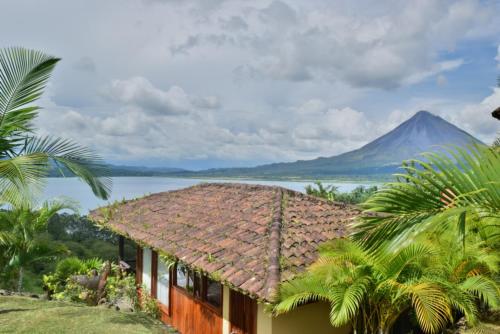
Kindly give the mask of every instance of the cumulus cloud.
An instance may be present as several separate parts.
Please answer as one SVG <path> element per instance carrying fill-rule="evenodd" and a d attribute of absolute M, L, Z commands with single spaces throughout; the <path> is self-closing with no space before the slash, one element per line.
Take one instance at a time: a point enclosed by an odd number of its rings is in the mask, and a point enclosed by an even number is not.
<path fill-rule="evenodd" d="M 280 80 L 301 81 L 321 79 L 331 81 L 341 80 L 355 87 L 393 88 L 417 83 L 447 71 L 455 70 L 464 64 L 463 59 L 455 58 L 442 60 L 439 56 L 451 51 L 464 36 L 471 38 L 478 35 L 478 31 L 494 34 L 487 26 L 495 20 L 493 4 L 491 9 L 477 1 L 464 0 L 451 2 L 445 1 L 424 1 L 416 5 L 410 2 L 391 3 L 377 2 L 376 6 L 386 8 L 383 15 L 364 3 L 362 12 L 357 6 L 339 2 L 334 6 L 301 6 L 296 4 L 296 8 L 282 1 L 273 1 L 269 3 L 246 8 L 245 18 L 234 15 L 242 8 L 229 5 L 220 10 L 218 21 L 205 23 L 198 33 L 192 33 L 183 41 L 171 46 L 171 52 L 188 54 L 194 49 L 201 49 L 202 45 L 211 44 L 244 47 L 251 52 L 252 57 L 236 66 L 236 73 L 254 78 L 267 77 Z M 227 29 L 227 20 L 233 20 L 246 29 Z"/>
<path fill-rule="evenodd" d="M 129 105 L 133 105 L 161 115 L 173 115 L 186 114 L 193 111 L 194 107 L 207 108 L 218 108 L 219 102 L 216 96 L 201 97 L 187 94 L 181 87 L 173 86 L 166 90 L 162 90 L 156 87 L 144 77 L 134 77 L 126 80 L 114 80 L 106 87 L 102 91 L 102 95 L 116 102 Z"/>
<path fill-rule="evenodd" d="M 491 58 L 499 42 L 498 6 L 496 2 L 475 0 L 399 2 L 390 0 L 373 3 L 354 1 L 298 1 L 148 0 L 125 2 L 88 0 L 83 3 L 54 0 L 38 7 L 36 0 L 4 4 L 0 13 L 0 30 L 11 32 L 3 36 L 5 45 L 24 45 L 63 57 L 51 80 L 51 94 L 44 102 L 39 125 L 43 133 L 70 137 L 95 148 L 108 159 L 120 160 L 161 159 L 201 159 L 262 162 L 306 159 L 337 154 L 356 148 L 389 130 L 422 108 L 439 114 L 487 142 L 496 131 L 488 118 L 497 92 L 483 101 L 478 98 L 487 88 L 484 78 L 469 73 L 492 73 Z M 18 21 L 21 14 L 29 24 Z"/>
<path fill-rule="evenodd" d="M 495 137 L 500 133 L 500 123 L 491 116 L 491 112 L 500 106 L 500 88 L 494 88 L 492 93 L 477 104 L 467 104 L 461 108 L 453 112 L 446 113 L 444 117 L 449 119 L 470 133 L 479 134 L 480 138 L 484 140 L 488 144 L 492 142 Z"/>

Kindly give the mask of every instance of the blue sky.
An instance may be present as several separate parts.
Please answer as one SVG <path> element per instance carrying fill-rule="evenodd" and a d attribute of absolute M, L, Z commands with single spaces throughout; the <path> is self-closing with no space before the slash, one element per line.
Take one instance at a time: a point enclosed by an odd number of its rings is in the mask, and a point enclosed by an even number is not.
<path fill-rule="evenodd" d="M 297 1 L 152 0 L 106 1 L 18 0 L 2 2 L 0 16 L 1 46 L 17 45 L 39 49 L 62 58 L 41 102 L 44 109 L 37 124 L 41 133 L 69 137 L 92 147 L 112 163 L 157 166 L 174 166 L 197 169 L 211 167 L 244 166 L 334 155 L 357 148 L 388 131 L 422 108 L 439 115 L 488 143 L 500 130 L 500 125 L 490 117 L 490 111 L 500 105 L 500 90 L 495 88 L 500 66 L 500 1 L 459 0 L 455 1 L 421 0 L 415 2 L 387 1 Z"/>

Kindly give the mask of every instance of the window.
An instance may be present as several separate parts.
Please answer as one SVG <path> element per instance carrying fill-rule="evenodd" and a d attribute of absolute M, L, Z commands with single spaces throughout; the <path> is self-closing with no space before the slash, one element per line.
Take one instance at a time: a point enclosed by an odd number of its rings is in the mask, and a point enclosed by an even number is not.
<path fill-rule="evenodd" d="M 144 248 L 142 253 L 143 255 L 142 264 L 143 262 L 142 279 L 142 283 L 150 292 L 151 290 L 151 274 L 152 254 L 151 249 L 147 248 Z"/>
<path fill-rule="evenodd" d="M 163 304 L 167 306 L 169 305 L 169 287 L 170 279 L 169 270 L 165 262 L 160 259 L 159 257 L 158 261 L 157 282 L 157 299 Z"/>
<path fill-rule="evenodd" d="M 222 304 L 222 286 L 219 282 L 211 280 L 212 279 L 207 278 L 206 281 L 206 294 L 205 298 L 207 303 L 215 307 L 216 308 L 220 308 Z"/>
<path fill-rule="evenodd" d="M 185 289 L 189 291 L 188 276 L 189 273 L 187 267 L 181 264 L 177 264 L 176 267 L 176 278 L 175 282 L 176 286 Z"/>
<path fill-rule="evenodd" d="M 214 308 L 220 312 L 222 305 L 222 285 L 218 282 L 210 279 L 206 276 L 196 272 L 186 267 L 185 265 L 179 263 L 176 265 L 174 282 L 177 287 L 181 288 L 198 300 Z"/>

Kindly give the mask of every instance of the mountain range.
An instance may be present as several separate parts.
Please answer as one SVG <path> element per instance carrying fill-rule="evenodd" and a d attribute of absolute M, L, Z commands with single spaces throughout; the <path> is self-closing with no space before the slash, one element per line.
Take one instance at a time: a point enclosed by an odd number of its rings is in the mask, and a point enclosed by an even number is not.
<path fill-rule="evenodd" d="M 474 143 L 481 143 L 478 139 L 461 129 L 438 116 L 426 111 L 419 111 L 409 119 L 402 123 L 394 129 L 360 148 L 355 150 L 331 157 L 321 157 L 311 160 L 302 160 L 294 162 L 269 164 L 250 168 L 233 168 L 213 169 L 195 172 L 185 171 L 172 173 L 180 176 L 219 177 L 279 178 L 324 178 L 342 176 L 389 174 L 395 172 L 403 160 L 416 157 L 423 152 L 440 150 L 445 145 L 465 146 Z"/>
<path fill-rule="evenodd" d="M 311 160 L 301 160 L 294 162 L 288 162 L 268 164 L 255 167 L 241 168 L 223 168 L 198 171 L 192 171 L 176 168 L 124 166 L 110 165 L 111 176 L 163 176 L 186 177 L 235 178 L 286 179 L 308 179 L 347 178 L 351 179 L 357 176 L 364 177 L 389 175 L 397 170 L 403 160 L 416 157 L 423 152 L 440 150 L 445 145 L 465 146 L 474 143 L 482 144 L 478 139 L 461 129 L 438 116 L 426 111 L 420 111 L 392 130 L 358 149 L 334 156 L 328 157 L 321 157 Z"/>

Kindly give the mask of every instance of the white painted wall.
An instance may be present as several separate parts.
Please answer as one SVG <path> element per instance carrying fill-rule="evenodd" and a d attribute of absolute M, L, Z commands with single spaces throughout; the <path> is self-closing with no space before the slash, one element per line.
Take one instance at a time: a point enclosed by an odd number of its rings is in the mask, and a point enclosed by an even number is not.
<path fill-rule="evenodd" d="M 225 334 L 230 334 L 230 330 L 229 311 L 230 291 L 230 290 L 227 286 L 223 286 L 223 295 L 222 314 L 223 320 L 222 333 Z"/>
<path fill-rule="evenodd" d="M 143 248 L 143 259 L 142 284 L 149 290 L 147 291 L 151 291 L 151 273 L 152 257 L 152 253 L 151 249 L 147 248 Z"/>
<path fill-rule="evenodd" d="M 169 271 L 165 262 L 158 256 L 158 262 L 157 285 L 157 299 L 164 305 L 169 306 Z"/>

